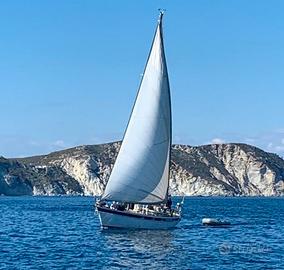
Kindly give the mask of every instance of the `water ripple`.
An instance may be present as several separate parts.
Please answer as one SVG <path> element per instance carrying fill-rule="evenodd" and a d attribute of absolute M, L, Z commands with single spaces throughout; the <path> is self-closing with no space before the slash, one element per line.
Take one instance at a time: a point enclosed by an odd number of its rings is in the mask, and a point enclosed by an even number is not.
<path fill-rule="evenodd" d="M 182 221 L 176 229 L 157 231 L 143 230 L 139 231 L 131 230 L 101 230 L 98 219 L 92 206 L 94 198 L 82 197 L 0 197 L 0 269 L 169 269 L 284 269 L 284 198 L 187 198 L 185 202 L 184 217 Z M 230 220 L 232 225 L 225 228 L 217 228 L 203 227 L 200 223 L 203 217 L 211 217 L 224 218 Z"/>

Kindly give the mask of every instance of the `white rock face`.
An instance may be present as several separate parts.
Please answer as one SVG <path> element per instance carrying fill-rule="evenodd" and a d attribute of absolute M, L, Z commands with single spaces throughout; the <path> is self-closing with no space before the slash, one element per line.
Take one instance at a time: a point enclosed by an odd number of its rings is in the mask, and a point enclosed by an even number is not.
<path fill-rule="evenodd" d="M 221 144 L 196 147 L 181 145 L 173 145 L 170 184 L 170 192 L 175 195 L 210 196 L 284 196 L 284 160 L 274 154 L 267 153 L 255 147 L 243 144 Z M 120 142 L 101 145 L 83 146 L 52 153 L 46 156 L 33 157 L 19 160 L 15 163 L 5 159 L 0 159 L 0 194 L 19 195 L 29 194 L 38 195 L 56 195 L 60 194 L 71 195 L 101 195 L 104 189 L 112 169 L 119 148 Z"/>
<path fill-rule="evenodd" d="M 84 195 L 101 195 L 104 188 L 104 186 L 100 179 L 96 173 L 99 167 L 95 160 L 90 156 L 83 156 L 81 157 L 69 157 L 64 159 L 60 164 L 65 172 L 72 177 L 77 180 L 80 185 L 81 185 L 83 189 Z"/>
<path fill-rule="evenodd" d="M 198 147 L 180 146 L 175 146 L 173 152 L 182 153 L 184 158 L 189 161 L 181 166 L 179 161 L 176 163 L 174 159 L 174 166 L 172 176 L 171 188 L 174 194 L 197 195 L 235 195 L 258 196 L 277 196 L 284 195 L 283 182 L 284 176 L 284 172 L 283 168 L 284 164 L 282 159 L 273 154 L 267 153 L 257 148 L 242 144 L 224 144 L 220 145 L 211 145 Z"/>

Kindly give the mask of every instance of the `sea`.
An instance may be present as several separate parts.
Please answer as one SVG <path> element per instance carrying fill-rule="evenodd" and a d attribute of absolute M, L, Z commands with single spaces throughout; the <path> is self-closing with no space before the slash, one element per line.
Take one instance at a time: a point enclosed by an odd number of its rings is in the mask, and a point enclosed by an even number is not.
<path fill-rule="evenodd" d="M 170 230 L 101 230 L 99 220 L 94 208 L 94 197 L 10 197 L 0 196 L 0 269 L 247 269 L 284 269 L 284 198 L 232 197 L 186 197 L 184 205 L 183 218 L 177 228 Z M 201 220 L 206 217 L 219 218 L 230 221 L 231 225 L 227 227 L 206 227 L 201 224 Z M 178 202 L 182 198 L 175 197 L 173 202 Z"/>

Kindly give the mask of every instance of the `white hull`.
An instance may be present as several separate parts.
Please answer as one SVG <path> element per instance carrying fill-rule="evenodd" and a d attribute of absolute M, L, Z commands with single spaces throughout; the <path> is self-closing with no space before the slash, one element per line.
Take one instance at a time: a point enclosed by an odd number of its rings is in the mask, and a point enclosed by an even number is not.
<path fill-rule="evenodd" d="M 132 214 L 129 212 L 125 212 L 114 210 L 110 210 L 103 208 L 97 208 L 97 209 L 102 229 L 103 228 L 119 228 L 142 229 L 168 229 L 173 228 L 180 222 L 180 217 L 153 217 L 140 214 Z"/>

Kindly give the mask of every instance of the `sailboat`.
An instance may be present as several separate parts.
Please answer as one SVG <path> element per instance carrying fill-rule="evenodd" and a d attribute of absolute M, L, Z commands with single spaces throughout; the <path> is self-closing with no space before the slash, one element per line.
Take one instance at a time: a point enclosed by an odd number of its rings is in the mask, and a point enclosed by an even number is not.
<path fill-rule="evenodd" d="M 171 208 L 171 198 L 169 194 L 170 161 L 171 157 L 172 131 L 171 102 L 169 81 L 164 48 L 162 23 L 164 12 L 160 11 L 158 22 L 150 51 L 136 98 L 120 149 L 103 195 L 96 203 L 96 207 L 102 228 L 128 228 L 151 229 L 166 229 L 175 227 L 181 219 L 181 205 L 179 202 L 175 208 Z"/>

